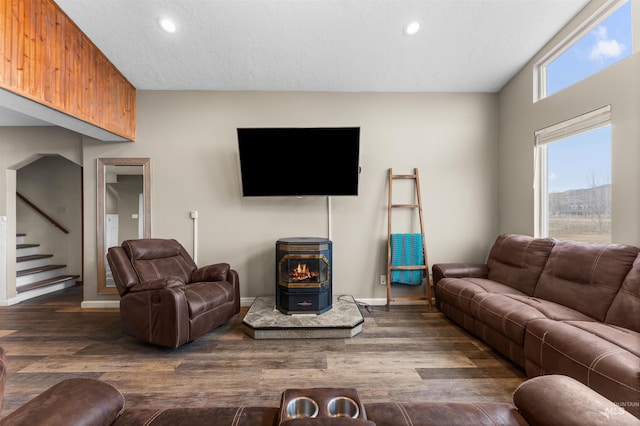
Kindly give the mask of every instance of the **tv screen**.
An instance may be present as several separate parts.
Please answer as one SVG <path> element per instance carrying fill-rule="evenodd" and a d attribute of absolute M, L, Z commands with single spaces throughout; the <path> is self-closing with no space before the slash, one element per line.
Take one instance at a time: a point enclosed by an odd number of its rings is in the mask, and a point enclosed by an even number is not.
<path fill-rule="evenodd" d="M 359 127 L 346 127 L 342 128 L 237 128 L 243 196 L 346 196 L 358 194 L 359 157 Z"/>

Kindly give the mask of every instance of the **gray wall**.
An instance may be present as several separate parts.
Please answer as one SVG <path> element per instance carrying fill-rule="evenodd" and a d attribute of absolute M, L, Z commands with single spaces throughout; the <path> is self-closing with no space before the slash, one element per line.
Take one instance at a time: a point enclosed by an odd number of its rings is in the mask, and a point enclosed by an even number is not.
<path fill-rule="evenodd" d="M 533 103 L 533 66 L 545 53 L 566 36 L 599 7 L 603 1 L 593 1 L 586 8 L 512 79 L 499 94 L 499 145 L 498 154 L 499 176 L 499 205 L 500 231 L 534 235 L 533 149 L 534 131 L 610 104 L 612 109 L 612 242 L 640 245 L 640 192 L 638 188 L 640 173 L 638 162 L 640 155 L 640 58 L 638 51 L 640 31 L 636 31 L 634 42 L 636 48 L 632 56 L 580 82 L 537 103 Z M 634 7 L 634 22 L 636 29 L 640 28 L 640 8 Z"/>
<path fill-rule="evenodd" d="M 637 54 L 541 102 L 533 103 L 533 65 L 545 48 L 497 94 L 393 93 L 149 92 L 138 92 L 137 142 L 131 143 L 104 143 L 58 128 L 3 128 L 0 137 L 0 189 L 0 219 L 4 219 L 6 259 L 15 259 L 15 171 L 41 154 L 57 153 L 84 166 L 85 276 L 84 301 L 118 300 L 117 296 L 96 295 L 96 159 L 100 157 L 150 157 L 152 178 L 152 236 L 177 238 L 192 252 L 193 238 L 190 210 L 199 210 L 199 263 L 227 261 L 240 272 L 242 297 L 273 294 L 275 239 L 290 236 L 325 236 L 328 230 L 325 198 L 280 198 L 255 199 L 241 198 L 235 128 L 240 127 L 296 126 L 361 126 L 361 173 L 360 196 L 332 199 L 335 294 L 348 293 L 358 298 L 385 298 L 385 288 L 375 283 L 386 268 L 386 171 L 390 167 L 401 174 L 419 166 L 430 264 L 449 261 L 483 261 L 497 232 L 534 233 L 533 159 L 533 134 L 536 130 L 608 104 L 612 104 L 613 136 L 613 241 L 640 245 L 640 201 L 638 160 L 640 153 L 640 58 Z M 9 261 L 0 277 L 0 298 L 15 296 L 15 270 Z M 567 35 L 604 1 L 593 1 L 548 44 L 548 49 Z M 634 19 L 638 28 L 640 9 L 636 6 Z M 634 44 L 640 46 L 640 32 L 636 32 Z"/>
<path fill-rule="evenodd" d="M 429 261 L 483 260 L 497 231 L 497 94 L 400 94 L 233 92 L 158 92 L 140 91 L 138 95 L 137 141 L 133 143 L 106 143 L 84 139 L 85 229 L 95 229 L 95 194 L 96 157 L 151 157 L 152 237 L 177 238 L 191 253 L 193 248 L 193 224 L 188 212 L 198 210 L 198 264 L 227 261 L 240 273 L 242 298 L 274 294 L 274 251 L 277 238 L 296 236 L 327 236 L 327 204 L 325 198 L 243 198 L 241 194 L 236 127 L 361 126 L 361 173 L 359 197 L 332 197 L 332 239 L 334 243 L 334 294 L 351 294 L 358 298 L 386 298 L 386 288 L 377 284 L 380 274 L 386 273 L 387 193 L 386 179 L 388 167 L 403 174 L 418 166 L 420 172 Z M 85 301 L 115 298 L 96 294 L 95 278 L 95 236 L 93 232 L 85 232 Z"/>

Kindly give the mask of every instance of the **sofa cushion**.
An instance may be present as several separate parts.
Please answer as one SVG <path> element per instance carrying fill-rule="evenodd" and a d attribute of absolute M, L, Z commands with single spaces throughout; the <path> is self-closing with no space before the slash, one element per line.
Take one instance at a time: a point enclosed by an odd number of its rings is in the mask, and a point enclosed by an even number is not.
<path fill-rule="evenodd" d="M 178 425 L 201 426 L 233 426 L 271 426 L 277 424 L 278 408 L 274 407 L 252 407 L 243 406 L 239 407 L 192 407 L 157 409 L 147 409 L 139 408 L 127 409 L 111 426 L 174 426 Z"/>
<path fill-rule="evenodd" d="M 525 332 L 527 326 L 530 321 L 547 318 L 560 319 L 571 319 L 596 322 L 584 314 L 555 303 L 538 299 L 524 295 L 512 294 L 486 294 L 476 294 L 471 303 L 471 314 L 476 321 L 471 322 L 474 328 L 473 332 L 497 350 L 517 364 L 523 367 L 525 366 L 524 346 Z"/>
<path fill-rule="evenodd" d="M 566 323 L 614 344 L 628 351 L 638 357 L 638 366 L 640 371 L 640 333 L 620 327 L 599 322 L 571 321 L 566 321 Z"/>
<path fill-rule="evenodd" d="M 615 325 L 635 331 L 640 333 L 640 254 L 635 260 L 631 270 L 625 279 L 620 289 L 614 298 L 605 318 L 606 323 Z"/>
<path fill-rule="evenodd" d="M 482 323 L 499 332 L 521 346 L 524 345 L 525 330 L 530 320 L 548 318 L 559 320 L 566 320 L 595 321 L 579 312 L 555 303 L 526 296 L 514 294 L 488 294 L 478 294 L 472 299 L 470 313 Z"/>
<path fill-rule="evenodd" d="M 619 328 L 611 327 L 595 322 L 567 321 L 568 322 L 545 319 L 529 321 L 525 337 L 525 358 L 541 369 L 536 371 L 527 367 L 527 375 L 543 374 L 562 374 L 572 377 L 588 386 L 609 399 L 626 407 L 636 417 L 640 416 L 640 407 L 636 406 L 640 398 L 640 365 L 637 347 L 630 351 L 638 341 L 638 333 L 626 332 Z"/>
<path fill-rule="evenodd" d="M 530 307 L 534 308 L 541 313 L 547 318 L 557 320 L 562 320 L 566 321 L 570 320 L 595 322 L 595 320 L 588 316 L 568 307 L 546 300 L 528 296 L 522 296 L 514 294 L 509 294 L 504 296 L 506 296 Z"/>
<path fill-rule="evenodd" d="M 629 272 L 634 261 L 638 255 L 638 248 L 626 245 L 581 243 L 572 241 L 558 241 L 554 246 L 534 292 L 534 297 L 555 302 L 574 309 L 599 321 L 603 321 L 610 306 L 623 281 Z"/>
<path fill-rule="evenodd" d="M 533 295 L 536 285 L 554 245 L 555 240 L 548 238 L 535 238 L 523 235 L 509 234 L 503 234 L 498 236 L 490 251 L 487 262 L 488 268 L 488 278 L 510 286 L 528 295 Z"/>
<path fill-rule="evenodd" d="M 511 403 L 488 403 L 422 402 L 420 403 L 370 403 L 366 404 L 368 416 L 378 426 L 393 426 L 442 425 L 471 425 L 475 426 L 486 425 L 524 425 L 528 424 Z"/>
<path fill-rule="evenodd" d="M 493 293 L 525 295 L 516 289 L 507 285 L 494 281 L 482 278 L 444 278 L 438 282 L 435 289 L 439 300 L 459 308 L 465 312 L 469 312 L 471 301 L 475 295 L 480 294 Z"/>
<path fill-rule="evenodd" d="M 485 293 L 476 295 L 471 302 L 471 308 L 470 313 L 482 323 L 499 332 L 521 346 L 524 345 L 524 340 L 525 330 L 528 322 L 534 319 L 545 318 L 545 315 L 533 307 L 527 305 L 517 300 L 510 298 L 506 295 Z"/>

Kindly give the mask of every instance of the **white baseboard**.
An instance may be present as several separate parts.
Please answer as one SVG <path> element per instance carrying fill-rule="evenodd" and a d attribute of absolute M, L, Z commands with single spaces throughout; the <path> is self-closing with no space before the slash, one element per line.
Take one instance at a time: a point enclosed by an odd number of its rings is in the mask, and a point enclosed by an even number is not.
<path fill-rule="evenodd" d="M 241 297 L 240 300 L 240 305 L 243 307 L 250 307 L 253 303 L 255 301 L 255 297 Z"/>
<path fill-rule="evenodd" d="M 386 306 L 387 301 L 386 298 L 363 298 L 353 297 L 356 301 L 372 306 Z M 241 297 L 241 306 L 248 307 L 252 305 L 256 297 Z M 424 304 L 424 301 L 407 301 L 403 302 L 393 302 L 392 305 L 405 305 Z"/>
<path fill-rule="evenodd" d="M 120 300 L 97 301 L 83 301 L 81 304 L 81 308 L 94 309 L 98 309 L 111 308 L 115 309 L 119 308 Z M 359 298 L 355 297 L 354 299 L 358 302 L 373 306 L 386 306 L 386 298 Z M 243 307 L 250 307 L 255 300 L 255 297 L 241 297 L 240 304 Z M 424 304 L 424 301 L 408 301 L 404 302 L 395 302 L 391 305 L 401 305 Z M 0 306 L 9 306 L 4 303 L 5 301 L 0 301 Z M 11 304 L 19 303 L 18 300 Z"/>
<path fill-rule="evenodd" d="M 120 300 L 113 300 L 97 301 L 93 301 L 83 301 L 81 304 L 81 308 L 92 309 L 102 309 L 106 308 L 117 309 L 120 307 Z"/>
<path fill-rule="evenodd" d="M 366 304 L 372 306 L 385 306 L 386 304 L 386 298 L 360 298 L 354 297 L 355 301 L 357 302 Z"/>
<path fill-rule="evenodd" d="M 49 285 L 45 287 L 38 288 L 30 290 L 17 294 L 17 296 L 9 299 L 4 300 L 0 300 L 0 306 L 9 306 L 17 304 L 27 300 L 64 289 L 70 287 L 75 286 L 75 279 L 55 284 Z"/>
<path fill-rule="evenodd" d="M 14 305 L 20 303 L 20 300 L 16 298 L 12 298 L 8 299 L 0 300 L 0 306 L 9 306 Z"/>

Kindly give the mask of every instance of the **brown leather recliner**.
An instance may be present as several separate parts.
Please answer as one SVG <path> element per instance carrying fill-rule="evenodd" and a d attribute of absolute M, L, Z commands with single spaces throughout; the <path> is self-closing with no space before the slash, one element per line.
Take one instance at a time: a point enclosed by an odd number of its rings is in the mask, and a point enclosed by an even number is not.
<path fill-rule="evenodd" d="M 191 257 L 180 243 L 172 239 L 141 239 L 124 241 L 121 246 L 108 248 L 107 258 L 121 299 L 120 310 L 123 333 L 153 344 L 176 348 L 203 335 L 227 321 L 240 311 L 239 279 L 236 271 L 231 269 L 228 263 L 220 263 L 198 268 Z"/>

